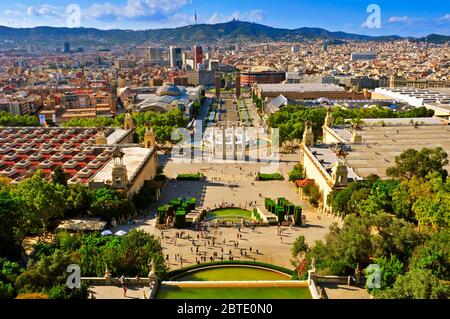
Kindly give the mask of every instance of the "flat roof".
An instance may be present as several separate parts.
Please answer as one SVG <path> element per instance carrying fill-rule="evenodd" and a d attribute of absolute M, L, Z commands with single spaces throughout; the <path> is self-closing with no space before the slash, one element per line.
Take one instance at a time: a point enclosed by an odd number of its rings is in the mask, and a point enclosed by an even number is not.
<path fill-rule="evenodd" d="M 127 177 L 131 183 L 141 170 L 142 166 L 146 163 L 146 159 L 151 155 L 154 150 L 153 148 L 129 147 L 124 147 L 119 149 L 124 153 L 123 159 L 123 163 L 127 169 Z M 114 160 L 112 159 L 104 166 L 92 177 L 91 181 L 95 183 L 104 183 L 107 181 L 112 179 L 111 173 L 114 166 Z"/>
<path fill-rule="evenodd" d="M 382 177 L 386 177 L 386 169 L 395 165 L 395 157 L 400 155 L 404 151 L 408 149 L 413 149 L 420 150 L 424 148 L 431 148 L 442 147 L 444 151 L 450 154 L 450 126 L 445 124 L 445 121 L 441 120 L 438 124 L 419 125 L 417 128 L 410 125 L 402 125 L 404 121 L 408 121 L 411 119 L 396 119 L 401 121 L 400 125 L 374 126 L 363 126 L 358 132 L 362 137 L 363 144 L 351 144 L 352 129 L 348 127 L 333 127 L 332 130 L 348 144 L 347 166 L 351 167 L 358 176 L 365 177 L 371 174 L 376 174 Z M 450 164 L 448 164 L 445 169 L 450 170 Z M 370 119 L 376 121 L 381 119 Z M 363 119 L 363 121 L 367 121 L 368 119 Z"/>
<path fill-rule="evenodd" d="M 329 147 L 331 145 L 322 144 L 316 145 L 309 148 L 312 153 L 326 171 L 331 176 L 332 172 L 332 168 L 333 164 L 337 162 L 338 158 L 335 152 Z M 362 179 L 353 169 L 350 165 L 346 165 L 348 170 L 348 179 L 351 181 Z"/>
<path fill-rule="evenodd" d="M 287 84 L 281 83 L 279 84 L 258 84 L 262 92 L 308 92 L 325 91 L 323 92 L 330 91 L 345 91 L 344 88 L 334 84 L 310 83 L 301 83 Z"/>
<path fill-rule="evenodd" d="M 119 128 L 116 128 L 111 134 L 107 136 L 107 141 L 108 145 L 112 145 L 117 144 L 128 134 L 128 130 L 123 129 Z"/>

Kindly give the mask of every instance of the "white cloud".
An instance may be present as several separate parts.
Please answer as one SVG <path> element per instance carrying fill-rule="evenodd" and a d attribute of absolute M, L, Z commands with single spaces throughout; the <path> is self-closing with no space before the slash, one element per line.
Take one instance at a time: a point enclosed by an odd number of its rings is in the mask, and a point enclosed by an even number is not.
<path fill-rule="evenodd" d="M 235 11 L 230 15 L 222 15 L 216 12 L 209 18 L 207 22 L 210 24 L 214 24 L 221 23 L 229 22 L 231 20 L 236 19 L 238 20 L 242 18 L 241 14 L 239 11 Z"/>
<path fill-rule="evenodd" d="M 107 16 L 112 16 L 126 18 L 133 18 L 150 16 L 154 16 L 159 14 L 166 16 L 176 13 L 180 9 L 191 3 L 191 0 L 128 0 L 126 6 L 114 5 L 107 2 L 100 4 L 93 4 L 86 12 L 91 18 L 99 18 Z"/>
<path fill-rule="evenodd" d="M 448 21 L 450 21 L 450 13 L 448 14 L 447 14 L 440 18 L 439 20 Z"/>
<path fill-rule="evenodd" d="M 17 11 L 13 10 L 8 10 L 8 9 L 4 11 L 4 15 L 7 16 L 17 17 L 22 15 L 22 12 Z"/>
<path fill-rule="evenodd" d="M 412 21 L 412 19 L 410 17 L 406 16 L 392 16 L 394 17 L 390 17 L 388 20 L 389 23 L 407 23 Z"/>
<path fill-rule="evenodd" d="M 265 12 L 263 10 L 259 9 L 254 9 L 250 11 L 249 16 L 250 20 L 253 21 L 258 22 L 264 20 L 265 16 Z"/>
<path fill-rule="evenodd" d="M 52 6 L 47 4 L 44 4 L 39 7 L 28 7 L 27 10 L 27 14 L 31 16 L 35 16 L 60 17 L 64 16 L 64 9 L 65 8 Z"/>
<path fill-rule="evenodd" d="M 264 20 L 265 13 L 263 10 L 259 9 L 253 9 L 248 12 L 244 13 L 239 12 L 241 11 L 236 11 L 234 12 L 230 15 L 223 15 L 216 12 L 206 21 L 210 24 L 224 23 L 234 19 L 255 22 L 260 22 Z"/>

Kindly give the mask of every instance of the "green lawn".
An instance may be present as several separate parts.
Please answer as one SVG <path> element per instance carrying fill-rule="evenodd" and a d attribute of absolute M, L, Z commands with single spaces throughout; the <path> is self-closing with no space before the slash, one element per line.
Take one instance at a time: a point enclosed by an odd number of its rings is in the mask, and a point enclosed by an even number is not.
<path fill-rule="evenodd" d="M 239 266 L 225 266 L 221 267 L 215 267 L 207 269 L 202 269 L 187 273 L 184 275 L 176 278 L 177 281 L 230 281 L 275 280 L 291 280 L 291 276 L 267 269 Z"/>
<path fill-rule="evenodd" d="M 278 287 L 248 288 L 232 288 L 228 287 L 224 288 L 182 288 L 162 285 L 159 289 L 156 298 L 159 299 L 312 299 L 310 292 L 308 287 Z"/>
<path fill-rule="evenodd" d="M 217 219 L 231 221 L 240 221 L 241 219 L 248 220 L 253 220 L 252 217 L 252 213 L 253 212 L 242 209 L 236 208 L 229 208 L 231 209 L 225 208 L 227 209 L 219 209 L 211 212 L 206 215 L 206 220 L 210 220 Z"/>

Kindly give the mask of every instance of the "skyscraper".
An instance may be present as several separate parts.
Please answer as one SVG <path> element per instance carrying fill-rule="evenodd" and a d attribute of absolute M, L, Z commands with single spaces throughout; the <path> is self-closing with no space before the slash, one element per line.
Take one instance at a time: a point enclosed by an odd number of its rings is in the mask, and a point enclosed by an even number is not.
<path fill-rule="evenodd" d="M 240 74 L 240 72 L 238 69 L 235 74 L 235 84 L 236 94 L 236 98 L 239 99 L 241 92 Z"/>
<path fill-rule="evenodd" d="M 183 60 L 182 62 L 182 57 L 181 48 L 173 47 L 175 46 L 170 46 L 169 51 L 169 55 L 170 67 L 173 68 L 177 67 L 180 69 L 182 68 Z"/>
<path fill-rule="evenodd" d="M 201 46 L 197 45 L 195 45 L 193 49 L 194 53 L 194 64 L 196 69 L 198 66 L 199 63 L 200 65 L 203 61 L 203 51 Z"/>
<path fill-rule="evenodd" d="M 65 42 L 64 45 L 64 53 L 70 53 L 70 44 L 69 42 Z"/>
<path fill-rule="evenodd" d="M 221 74 L 218 70 L 216 73 L 215 71 L 215 89 L 216 97 L 219 98 L 220 98 L 221 88 Z"/>
<path fill-rule="evenodd" d="M 164 58 L 163 49 L 161 48 L 149 48 L 149 59 L 151 63 L 160 63 L 163 59 Z"/>

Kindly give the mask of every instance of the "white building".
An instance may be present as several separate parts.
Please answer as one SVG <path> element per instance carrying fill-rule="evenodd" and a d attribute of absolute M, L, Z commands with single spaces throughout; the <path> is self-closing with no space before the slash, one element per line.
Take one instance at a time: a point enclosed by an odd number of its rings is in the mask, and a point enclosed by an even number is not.
<path fill-rule="evenodd" d="M 355 52 L 351 53 L 351 60 L 354 61 L 367 61 L 374 60 L 378 57 L 377 56 L 376 52 L 372 51 L 367 51 L 369 52 Z"/>

